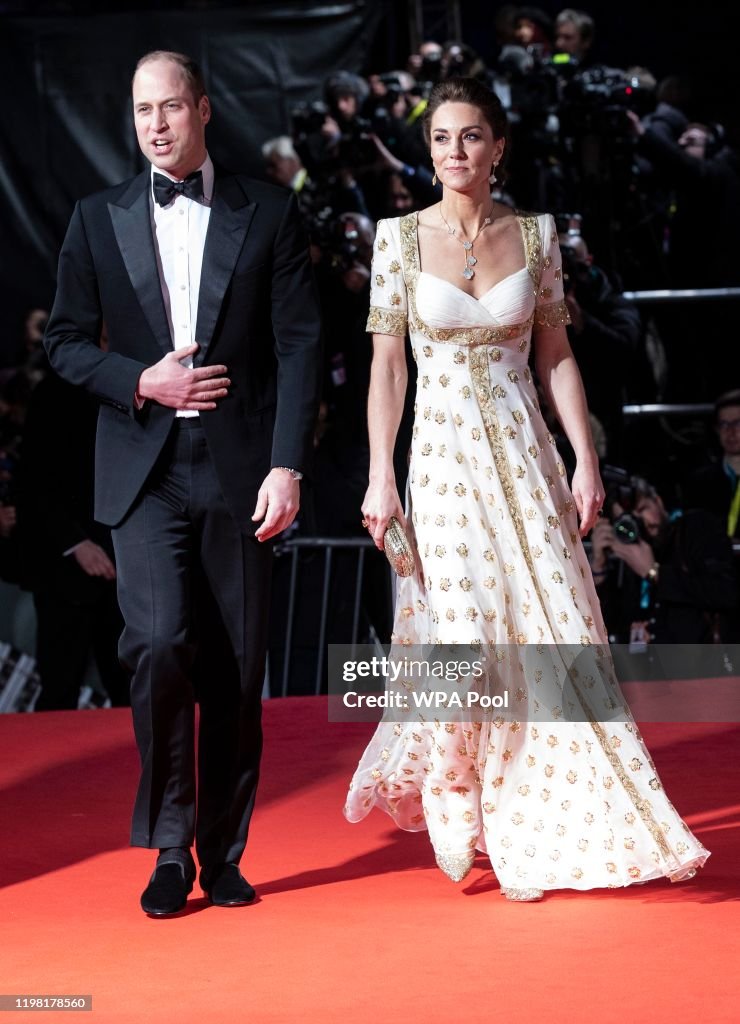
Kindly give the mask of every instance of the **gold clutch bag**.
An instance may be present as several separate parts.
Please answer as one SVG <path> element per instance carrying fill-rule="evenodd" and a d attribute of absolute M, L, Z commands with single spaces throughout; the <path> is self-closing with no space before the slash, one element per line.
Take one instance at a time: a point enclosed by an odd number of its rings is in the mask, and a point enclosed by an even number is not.
<path fill-rule="evenodd" d="M 413 550 L 405 531 L 395 516 L 390 518 L 384 537 L 384 549 L 389 562 L 396 574 L 402 577 L 409 577 L 414 571 L 415 566 Z"/>

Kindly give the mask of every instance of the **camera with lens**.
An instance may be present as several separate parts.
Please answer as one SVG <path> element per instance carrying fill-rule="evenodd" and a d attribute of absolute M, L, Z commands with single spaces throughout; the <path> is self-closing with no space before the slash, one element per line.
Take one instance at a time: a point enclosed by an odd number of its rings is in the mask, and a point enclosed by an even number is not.
<path fill-rule="evenodd" d="M 326 228 L 324 250 L 331 272 L 340 276 L 360 263 L 369 268 L 372 251 L 372 243 L 364 238 L 356 217 L 350 213 L 344 213 L 327 223 Z"/>
<path fill-rule="evenodd" d="M 316 174 L 330 166 L 336 159 L 327 140 L 322 134 L 322 128 L 326 120 L 330 115 L 329 107 L 322 101 L 298 104 L 290 113 L 291 123 L 291 132 L 295 149 L 310 174 Z"/>
<path fill-rule="evenodd" d="M 367 118 L 358 116 L 344 124 L 338 147 L 338 158 L 340 166 L 352 168 L 362 168 L 373 164 L 377 159 L 377 150 L 370 136 L 376 133 L 374 123 Z"/>
<path fill-rule="evenodd" d="M 626 111 L 630 110 L 642 115 L 649 111 L 652 101 L 652 90 L 646 87 L 639 78 L 616 68 L 597 66 L 576 72 L 564 86 L 562 93 L 561 120 L 565 136 L 592 134 L 620 141 L 634 144 L 634 138 Z"/>
<path fill-rule="evenodd" d="M 611 520 L 613 534 L 616 540 L 628 544 L 636 544 L 643 539 L 647 539 L 641 519 L 633 513 L 636 502 L 635 481 L 623 468 L 606 465 L 601 470 L 602 479 L 606 487 L 604 506 Z M 612 511 L 616 504 L 624 511 L 612 518 Z"/>

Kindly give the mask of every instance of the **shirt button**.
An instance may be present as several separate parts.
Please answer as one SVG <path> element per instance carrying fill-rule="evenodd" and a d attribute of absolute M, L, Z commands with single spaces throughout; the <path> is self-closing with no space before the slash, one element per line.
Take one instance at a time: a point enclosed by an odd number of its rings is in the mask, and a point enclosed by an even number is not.
<path fill-rule="evenodd" d="M 186 286 L 185 285 L 181 285 L 180 288 L 180 290 L 186 290 Z"/>

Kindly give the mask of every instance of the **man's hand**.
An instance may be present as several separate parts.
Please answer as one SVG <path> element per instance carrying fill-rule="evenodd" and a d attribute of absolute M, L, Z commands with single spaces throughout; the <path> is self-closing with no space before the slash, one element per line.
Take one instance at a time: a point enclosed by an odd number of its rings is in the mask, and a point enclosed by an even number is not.
<path fill-rule="evenodd" d="M 299 508 L 300 500 L 300 484 L 285 469 L 275 468 L 268 474 L 259 490 L 257 504 L 252 519 L 255 523 L 264 520 L 254 535 L 258 540 L 265 541 L 286 529 L 293 521 Z"/>
<path fill-rule="evenodd" d="M 79 565 L 87 575 L 100 577 L 109 580 L 115 580 L 116 576 L 115 566 L 102 548 L 91 540 L 84 540 L 74 549 L 73 554 Z"/>
<path fill-rule="evenodd" d="M 225 375 L 227 371 L 226 366 L 218 365 L 192 369 L 182 365 L 182 361 L 191 358 L 199 349 L 198 343 L 166 353 L 160 361 L 145 370 L 140 376 L 137 393 L 140 397 L 174 409 L 203 411 L 216 409 L 217 400 L 226 396 L 231 382 Z"/>
<path fill-rule="evenodd" d="M 615 539 L 612 545 L 612 554 L 623 561 L 638 575 L 644 578 L 655 563 L 655 556 L 652 548 L 646 541 L 641 540 L 634 544 L 628 544 Z"/>
<path fill-rule="evenodd" d="M 612 524 L 608 519 L 598 519 L 591 532 L 592 558 L 592 569 L 597 572 L 602 572 L 606 569 L 608 557 L 615 541 Z"/>
<path fill-rule="evenodd" d="M 637 114 L 628 109 L 625 112 L 630 125 L 630 129 L 635 136 L 639 138 L 645 133 L 645 128 Z"/>
<path fill-rule="evenodd" d="M 376 166 L 379 170 L 389 170 L 395 173 L 400 174 L 405 164 L 393 154 L 376 134 L 373 133 L 368 136 L 378 152 L 378 158 Z"/>

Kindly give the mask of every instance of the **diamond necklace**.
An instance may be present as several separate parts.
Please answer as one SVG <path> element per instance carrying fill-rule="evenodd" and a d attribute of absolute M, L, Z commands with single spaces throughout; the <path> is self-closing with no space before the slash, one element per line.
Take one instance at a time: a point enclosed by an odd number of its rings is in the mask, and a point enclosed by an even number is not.
<path fill-rule="evenodd" d="M 440 203 L 439 210 L 440 216 L 447 228 L 448 234 L 452 236 L 461 243 L 466 253 L 466 261 L 465 268 L 461 271 L 462 275 L 466 280 L 470 280 L 475 276 L 475 272 L 473 268 L 478 262 L 477 258 L 473 255 L 473 247 L 475 242 L 483 230 L 492 222 L 493 216 L 493 204 L 491 210 L 491 216 L 485 218 L 481 226 L 475 236 L 470 240 L 464 240 L 457 237 L 455 228 L 450 225 L 442 212 Z"/>

